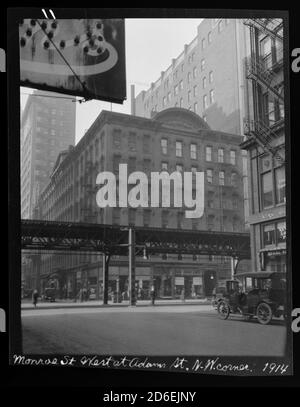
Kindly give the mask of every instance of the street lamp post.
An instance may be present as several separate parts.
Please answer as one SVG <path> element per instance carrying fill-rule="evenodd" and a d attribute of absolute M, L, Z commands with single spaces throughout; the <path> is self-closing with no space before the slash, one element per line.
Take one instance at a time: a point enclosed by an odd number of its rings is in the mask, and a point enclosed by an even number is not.
<path fill-rule="evenodd" d="M 128 250 L 129 258 L 129 303 L 132 307 L 136 305 L 136 301 L 135 274 L 135 233 L 133 229 L 129 227 L 128 244 L 129 252 Z"/>

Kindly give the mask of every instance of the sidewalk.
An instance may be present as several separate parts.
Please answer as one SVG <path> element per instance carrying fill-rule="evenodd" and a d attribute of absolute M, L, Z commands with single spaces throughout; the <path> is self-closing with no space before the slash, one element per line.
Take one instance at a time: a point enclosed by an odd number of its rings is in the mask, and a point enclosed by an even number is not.
<path fill-rule="evenodd" d="M 108 305 L 104 305 L 102 300 L 98 301 L 94 300 L 83 302 L 78 301 L 76 302 L 68 300 L 57 300 L 54 302 L 43 302 L 39 301 L 37 305 L 36 309 L 46 309 L 67 308 L 87 308 L 110 307 L 129 307 L 129 300 L 122 301 L 121 303 L 113 303 L 112 301 L 108 301 Z M 203 299 L 188 299 L 184 301 L 179 299 L 161 300 L 159 299 L 155 301 L 155 306 L 176 305 L 210 305 L 211 303 L 210 299 L 205 298 Z M 135 306 L 152 306 L 151 300 L 138 300 Z M 23 301 L 21 305 L 21 309 L 35 309 L 35 308 L 31 302 L 27 302 Z"/>

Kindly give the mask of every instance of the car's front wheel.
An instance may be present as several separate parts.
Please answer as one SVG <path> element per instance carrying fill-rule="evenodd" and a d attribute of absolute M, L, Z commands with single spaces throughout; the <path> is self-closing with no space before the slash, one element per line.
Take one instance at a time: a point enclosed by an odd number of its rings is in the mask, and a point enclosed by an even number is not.
<path fill-rule="evenodd" d="M 256 315 L 259 322 L 260 323 L 265 325 L 270 323 L 272 319 L 273 315 L 273 312 L 269 304 L 262 302 L 264 303 L 260 303 L 257 307 L 257 310 Z"/>
<path fill-rule="evenodd" d="M 230 308 L 228 304 L 224 301 L 221 301 L 218 305 L 218 309 L 217 307 L 218 313 L 221 319 L 225 319 L 224 320 L 228 318 L 230 313 Z"/>

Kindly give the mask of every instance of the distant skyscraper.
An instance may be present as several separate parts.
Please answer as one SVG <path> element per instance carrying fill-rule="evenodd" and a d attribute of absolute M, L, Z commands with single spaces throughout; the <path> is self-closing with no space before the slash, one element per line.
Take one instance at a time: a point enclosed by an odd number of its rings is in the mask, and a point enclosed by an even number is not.
<path fill-rule="evenodd" d="M 29 96 L 21 119 L 21 219 L 34 218 L 34 209 L 39 196 L 43 189 L 49 182 L 51 172 L 60 151 L 66 149 L 70 145 L 74 146 L 75 142 L 75 126 L 76 104 L 73 99 L 67 100 L 68 96 L 65 96 L 48 92 L 36 91 Z"/>

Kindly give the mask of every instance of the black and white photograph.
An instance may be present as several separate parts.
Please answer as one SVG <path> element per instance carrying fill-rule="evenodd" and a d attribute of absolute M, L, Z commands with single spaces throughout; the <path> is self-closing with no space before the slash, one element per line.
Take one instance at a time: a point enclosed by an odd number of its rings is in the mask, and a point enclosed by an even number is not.
<path fill-rule="evenodd" d="M 11 10 L 10 20 L 16 23 L 10 46 L 14 54 L 8 60 L 9 129 L 12 133 L 9 181 L 14 218 L 10 224 L 10 363 L 16 367 L 52 365 L 68 367 L 122 369 L 199 374 L 258 376 L 291 376 L 293 372 L 293 339 L 291 327 L 292 297 L 292 275 L 290 249 L 290 144 L 288 13 L 282 10 L 196 11 L 187 16 L 183 13 L 138 16 L 99 9 L 19 8 Z"/>

